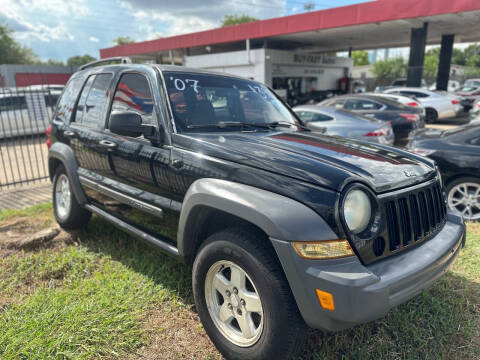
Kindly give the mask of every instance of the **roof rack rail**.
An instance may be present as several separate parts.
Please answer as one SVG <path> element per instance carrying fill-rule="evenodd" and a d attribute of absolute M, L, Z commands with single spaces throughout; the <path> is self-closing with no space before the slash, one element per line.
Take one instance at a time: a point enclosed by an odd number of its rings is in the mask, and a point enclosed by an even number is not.
<path fill-rule="evenodd" d="M 121 64 L 131 64 L 132 62 L 131 58 L 127 57 L 109 57 L 111 58 L 107 58 L 93 61 L 83 65 L 79 67 L 79 70 L 83 70 L 90 67 L 98 66 L 103 63 L 108 63 L 112 62 L 117 61 Z"/>

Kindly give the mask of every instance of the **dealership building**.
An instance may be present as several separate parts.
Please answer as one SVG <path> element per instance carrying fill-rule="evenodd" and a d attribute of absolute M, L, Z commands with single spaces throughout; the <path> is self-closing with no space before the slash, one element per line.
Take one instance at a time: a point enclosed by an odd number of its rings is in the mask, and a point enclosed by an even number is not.
<path fill-rule="evenodd" d="M 341 88 L 343 78 L 351 76 L 353 63 L 351 59 L 335 57 L 334 53 L 345 51 L 351 54 L 352 50 L 410 47 L 407 86 L 419 86 L 422 78 L 425 49 L 426 45 L 441 44 L 437 84 L 438 90 L 446 90 L 450 71 L 453 43 L 480 41 L 480 0 L 378 0 L 354 5 L 287 16 L 187 34 L 117 46 L 100 50 L 100 58 L 128 56 L 135 61 L 175 64 L 229 73 L 254 79 L 265 83 L 279 92 L 293 92 L 297 94 Z"/>

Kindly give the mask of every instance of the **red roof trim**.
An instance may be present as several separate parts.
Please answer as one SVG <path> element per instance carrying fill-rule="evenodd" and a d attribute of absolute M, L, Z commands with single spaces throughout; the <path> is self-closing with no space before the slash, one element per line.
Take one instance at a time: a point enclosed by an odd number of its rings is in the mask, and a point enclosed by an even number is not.
<path fill-rule="evenodd" d="M 132 55 L 153 52 L 230 42 L 295 33 L 358 25 L 379 22 L 463 12 L 480 10 L 480 1 L 476 0 L 378 0 L 365 3 L 287 16 L 198 32 L 107 48 L 100 50 L 100 58 Z"/>

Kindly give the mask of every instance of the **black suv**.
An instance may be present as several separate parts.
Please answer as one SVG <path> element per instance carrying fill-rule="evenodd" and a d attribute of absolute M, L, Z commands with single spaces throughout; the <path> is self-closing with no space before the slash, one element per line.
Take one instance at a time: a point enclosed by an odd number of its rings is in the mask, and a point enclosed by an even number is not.
<path fill-rule="evenodd" d="M 53 201 L 56 220 L 65 230 L 85 227 L 92 213 L 191 265 L 196 308 L 206 331 L 215 345 L 228 359 L 289 359 L 295 355 L 305 338 L 307 326 L 329 330 L 339 330 L 379 318 L 391 308 L 409 299 L 434 282 L 455 259 L 465 238 L 465 227 L 461 218 L 446 211 L 444 189 L 433 160 L 385 146 L 311 133 L 288 107 L 268 87 L 250 80 L 175 66 L 122 64 L 97 66 L 93 64 L 75 73 L 68 83 L 57 105 L 50 129 L 49 169 L 53 185 Z"/>

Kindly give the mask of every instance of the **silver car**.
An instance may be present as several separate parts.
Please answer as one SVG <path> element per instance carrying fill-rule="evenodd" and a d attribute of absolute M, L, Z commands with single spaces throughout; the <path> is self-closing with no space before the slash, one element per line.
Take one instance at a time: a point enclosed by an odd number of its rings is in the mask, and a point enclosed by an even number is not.
<path fill-rule="evenodd" d="M 388 145 L 393 145 L 395 139 L 391 124 L 387 122 L 375 120 L 368 117 L 345 110 L 315 105 L 304 105 L 293 108 L 293 110 L 304 122 L 313 131 L 318 131 L 328 135 L 332 135 L 368 141 Z"/>

